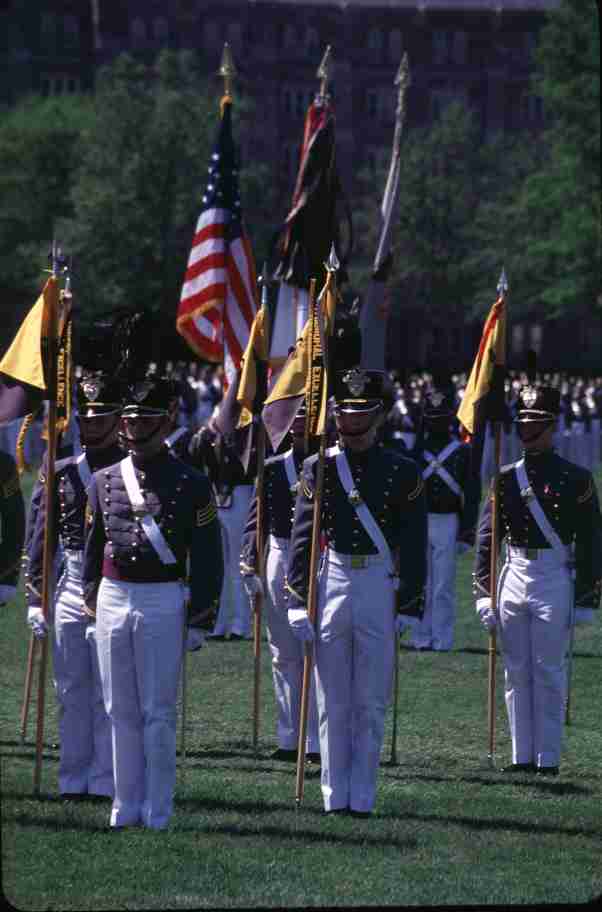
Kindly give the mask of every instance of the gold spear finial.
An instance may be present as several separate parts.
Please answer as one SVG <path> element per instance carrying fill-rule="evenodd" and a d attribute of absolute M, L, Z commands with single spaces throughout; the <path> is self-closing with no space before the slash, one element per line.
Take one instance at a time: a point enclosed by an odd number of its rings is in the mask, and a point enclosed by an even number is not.
<path fill-rule="evenodd" d="M 319 99 L 325 99 L 328 97 L 328 84 L 332 67 L 331 45 L 328 45 L 318 68 L 316 75 L 320 82 Z"/>
<path fill-rule="evenodd" d="M 220 67 L 217 73 L 224 78 L 224 95 L 230 98 L 232 95 L 232 84 L 237 72 L 228 42 L 225 42 L 223 49 Z"/>

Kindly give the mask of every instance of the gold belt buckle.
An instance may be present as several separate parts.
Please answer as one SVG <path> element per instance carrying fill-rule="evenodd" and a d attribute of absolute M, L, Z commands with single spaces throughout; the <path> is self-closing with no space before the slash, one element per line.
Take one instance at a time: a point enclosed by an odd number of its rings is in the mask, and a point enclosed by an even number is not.
<path fill-rule="evenodd" d="M 367 559 L 365 556 L 355 555 L 351 555 L 351 569 L 364 569 L 367 565 Z"/>

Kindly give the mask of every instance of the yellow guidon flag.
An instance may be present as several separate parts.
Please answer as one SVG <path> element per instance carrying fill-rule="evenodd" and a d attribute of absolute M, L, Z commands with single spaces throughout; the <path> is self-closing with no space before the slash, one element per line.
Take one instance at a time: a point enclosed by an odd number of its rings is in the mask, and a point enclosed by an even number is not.
<path fill-rule="evenodd" d="M 262 406 L 266 393 L 267 370 L 269 353 L 269 318 L 267 308 L 264 304 L 255 316 L 251 328 L 248 342 L 241 360 L 241 367 L 236 400 L 241 407 L 237 425 L 238 429 L 246 427 L 253 421 L 253 416 L 258 410 L 258 399 Z"/>
<path fill-rule="evenodd" d="M 457 413 L 458 420 L 470 435 L 474 435 L 486 419 L 497 420 L 502 416 L 498 414 L 503 395 L 504 368 L 506 361 L 506 309 L 504 293 L 500 293 L 487 316 L 479 347 L 461 403 Z"/>
<path fill-rule="evenodd" d="M 10 421 L 31 413 L 47 398 L 50 373 L 48 361 L 49 323 L 51 311 L 58 312 L 59 292 L 59 283 L 57 278 L 51 275 L 38 299 L 21 325 L 11 345 L 0 361 L 0 421 Z"/>
<path fill-rule="evenodd" d="M 323 349 L 326 339 L 333 333 L 336 307 L 336 297 L 334 273 L 328 271 L 326 282 L 318 300 L 310 303 L 310 314 L 302 333 L 286 362 L 265 402 L 262 414 L 263 420 L 274 451 L 276 451 L 289 430 L 303 400 L 307 398 L 307 411 L 312 433 L 321 434 L 325 420 L 328 391 L 326 357 Z"/>

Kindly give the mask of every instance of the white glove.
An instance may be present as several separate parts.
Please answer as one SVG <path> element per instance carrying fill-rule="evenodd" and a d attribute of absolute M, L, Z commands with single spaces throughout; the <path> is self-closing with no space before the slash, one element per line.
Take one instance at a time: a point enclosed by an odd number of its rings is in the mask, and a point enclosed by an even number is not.
<path fill-rule="evenodd" d="M 32 606 L 28 609 L 27 622 L 31 629 L 36 639 L 41 639 L 45 638 L 48 632 L 48 625 L 39 606 Z"/>
<path fill-rule="evenodd" d="M 247 596 L 251 601 L 256 595 L 264 595 L 263 585 L 260 578 L 256 575 L 244 575 L 242 578 L 243 587 Z"/>
<path fill-rule="evenodd" d="M 315 638 L 315 631 L 309 619 L 308 612 L 304 609 L 288 609 L 288 622 L 294 636 L 302 642 L 307 643 L 312 643 Z"/>
<path fill-rule="evenodd" d="M 456 548 L 456 552 L 458 556 L 460 556 L 471 550 L 471 545 L 465 542 L 457 541 Z"/>
<path fill-rule="evenodd" d="M 497 623 L 496 617 L 491 607 L 491 598 L 487 597 L 477 599 L 476 606 L 476 610 L 483 627 L 489 632 L 495 630 Z"/>
<path fill-rule="evenodd" d="M 187 632 L 186 645 L 187 651 L 196 651 L 204 645 L 206 641 L 206 635 L 198 628 L 190 627 Z"/>
<path fill-rule="evenodd" d="M 4 585 L 0 585 L 0 606 L 10 601 L 15 597 L 17 590 L 16 586 Z"/>
<path fill-rule="evenodd" d="M 95 623 L 89 623 L 86 627 L 85 634 L 85 638 L 86 642 L 90 642 L 94 643 L 96 635 L 96 627 Z"/>
<path fill-rule="evenodd" d="M 589 608 L 581 608 L 577 607 L 575 610 L 575 625 L 590 625 L 594 623 L 594 614 L 593 609 Z"/>

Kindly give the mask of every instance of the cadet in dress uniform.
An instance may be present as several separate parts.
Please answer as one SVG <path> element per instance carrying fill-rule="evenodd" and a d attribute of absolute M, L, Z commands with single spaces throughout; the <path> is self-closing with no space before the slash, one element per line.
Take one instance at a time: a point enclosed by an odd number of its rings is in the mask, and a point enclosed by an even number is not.
<path fill-rule="evenodd" d="M 15 460 L 7 453 L 0 451 L 0 606 L 11 600 L 16 594 L 20 570 L 21 554 L 25 537 L 25 510 Z"/>
<path fill-rule="evenodd" d="M 395 647 L 396 611 L 420 611 L 426 577 L 426 506 L 423 481 L 414 462 L 376 443 L 377 422 L 382 408 L 382 374 L 358 369 L 337 372 L 335 382 L 335 419 L 342 447 L 329 450 L 325 463 L 321 527 L 327 543 L 322 555 L 315 632 L 306 612 L 317 456 L 305 460 L 295 513 L 287 573 L 288 611 L 289 623 L 300 640 L 315 641 L 315 678 L 319 717 L 322 795 L 326 812 L 350 810 L 353 814 L 368 815 L 373 809 L 386 710 L 391 697 Z"/>
<path fill-rule="evenodd" d="M 410 647 L 419 650 L 450 651 L 453 646 L 456 611 L 455 595 L 457 554 L 465 551 L 473 545 L 479 506 L 480 486 L 471 462 L 472 453 L 470 444 L 462 444 L 450 431 L 456 408 L 452 398 L 440 391 L 434 391 L 426 396 L 423 408 L 423 430 L 421 447 L 410 454 L 418 463 L 425 484 L 428 515 L 428 573 L 424 614 L 422 620 L 413 625 Z"/>
<path fill-rule="evenodd" d="M 121 408 L 121 390 L 118 384 L 100 372 L 83 374 L 77 385 L 78 423 L 83 452 L 57 461 L 55 467 L 54 499 L 56 520 L 50 545 L 50 553 L 55 565 L 59 548 L 62 556 L 63 570 L 56 590 L 52 631 L 54 680 L 59 709 L 60 758 L 58 776 L 60 793 L 65 798 L 74 799 L 86 796 L 113 796 L 113 780 L 110 723 L 104 707 L 96 647 L 94 627 L 84 609 L 82 578 L 81 579 L 87 488 L 93 472 L 113 463 L 123 455 L 116 442 Z M 44 463 L 32 496 L 31 519 L 32 532 L 28 549 L 28 568 L 25 575 L 28 607 L 28 622 L 37 638 L 47 636 L 48 625 L 42 614 L 43 557 L 46 516 Z"/>
<path fill-rule="evenodd" d="M 489 597 L 491 545 L 491 500 L 487 498 L 479 523 L 475 572 L 476 609 L 485 628 L 499 627 L 505 667 L 505 697 L 512 739 L 512 763 L 504 771 L 556 775 L 559 769 L 566 683 L 566 657 L 572 624 L 590 621 L 599 602 L 602 570 L 602 545 L 599 503 L 591 473 L 554 454 L 551 442 L 560 408 L 559 393 L 550 387 L 528 387 L 521 389 L 517 422 L 525 454 L 517 463 L 502 468 L 499 483 L 500 540 L 506 540 L 506 560 L 498 581 L 498 617 L 493 614 Z"/>
<path fill-rule="evenodd" d="M 222 530 L 225 569 L 224 582 L 217 619 L 211 636 L 215 638 L 239 640 L 251 638 L 251 612 L 249 600 L 242 582 L 239 565 L 242 540 L 246 521 L 253 492 L 253 484 L 256 473 L 256 456 L 252 451 L 247 472 L 242 466 L 237 445 L 239 432 L 223 434 L 213 419 L 195 434 L 190 443 L 191 458 L 194 464 L 205 470 L 212 484 L 218 509 L 218 516 Z"/>
<path fill-rule="evenodd" d="M 112 726 L 115 796 L 109 824 L 116 828 L 140 824 L 155 829 L 165 829 L 172 813 L 176 766 L 176 701 L 187 625 L 186 648 L 194 650 L 203 644 L 202 628 L 211 625 L 215 602 L 219 597 L 223 572 L 220 530 L 209 482 L 205 476 L 170 454 L 164 443 L 172 394 L 172 385 L 160 377 L 134 384 L 122 414 L 124 436 L 130 452 L 126 459 L 94 474 L 90 485 L 87 530 L 83 572 L 87 610 L 96 618 L 97 642 L 105 704 Z M 184 581 L 188 559 L 190 567 L 189 585 L 195 614 L 186 618 Z"/>
<path fill-rule="evenodd" d="M 268 597 L 264 603 L 266 608 L 266 627 L 272 663 L 272 672 L 277 708 L 277 729 L 278 747 L 272 759 L 296 761 L 297 755 L 304 658 L 303 646 L 294 635 L 288 623 L 284 584 L 294 510 L 299 484 L 299 475 L 305 455 L 305 406 L 302 405 L 291 427 L 292 447 L 285 452 L 267 459 L 265 464 L 264 531 L 267 541 L 267 555 L 265 573 Z M 257 498 L 253 497 L 244 533 L 240 558 L 240 568 L 246 592 L 249 599 L 263 589 L 260 577 L 256 575 L 257 559 Z M 319 745 L 315 691 L 312 687 L 308 716 L 307 759 L 311 762 L 319 762 Z"/>

